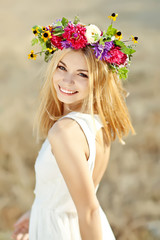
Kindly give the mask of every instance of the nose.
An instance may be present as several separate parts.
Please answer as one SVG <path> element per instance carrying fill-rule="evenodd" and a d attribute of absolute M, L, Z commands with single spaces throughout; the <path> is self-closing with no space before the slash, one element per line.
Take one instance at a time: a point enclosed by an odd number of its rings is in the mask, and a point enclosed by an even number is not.
<path fill-rule="evenodd" d="M 74 84 L 74 80 L 72 74 L 67 73 L 67 75 L 66 73 L 63 79 L 63 83 L 64 82 L 69 85 L 73 85 Z"/>

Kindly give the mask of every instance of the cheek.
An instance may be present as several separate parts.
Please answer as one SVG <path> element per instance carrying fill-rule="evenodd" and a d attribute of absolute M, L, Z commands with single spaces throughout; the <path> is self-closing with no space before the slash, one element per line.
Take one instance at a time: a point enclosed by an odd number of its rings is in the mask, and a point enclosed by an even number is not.
<path fill-rule="evenodd" d="M 53 83 L 54 87 L 56 83 L 57 84 L 59 77 L 57 73 L 55 72 L 53 75 L 52 79 Z"/>
<path fill-rule="evenodd" d="M 89 80 L 88 79 L 83 82 L 82 83 L 82 88 L 88 90 L 89 88 Z"/>
<path fill-rule="evenodd" d="M 89 92 L 89 83 L 88 79 L 85 81 L 81 82 L 81 84 L 79 84 L 79 87 L 84 94 L 90 93 Z"/>
<path fill-rule="evenodd" d="M 58 71 L 58 68 L 54 73 L 52 79 L 54 84 L 56 84 L 64 79 L 65 75 L 65 73 L 61 71 Z"/>

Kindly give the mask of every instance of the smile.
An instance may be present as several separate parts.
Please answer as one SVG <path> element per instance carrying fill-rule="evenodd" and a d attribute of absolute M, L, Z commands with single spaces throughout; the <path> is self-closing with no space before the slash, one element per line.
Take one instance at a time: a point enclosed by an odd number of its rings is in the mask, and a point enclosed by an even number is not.
<path fill-rule="evenodd" d="M 73 91 L 64 89 L 59 86 L 59 90 L 63 93 L 68 95 L 72 95 L 77 93 L 79 91 Z"/>

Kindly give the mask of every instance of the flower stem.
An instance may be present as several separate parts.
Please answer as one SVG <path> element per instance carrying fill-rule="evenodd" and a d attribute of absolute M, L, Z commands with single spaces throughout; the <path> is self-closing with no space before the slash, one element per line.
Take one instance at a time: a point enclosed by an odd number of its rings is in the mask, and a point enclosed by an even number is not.
<path fill-rule="evenodd" d="M 131 42 L 133 40 L 123 40 L 125 41 L 121 41 L 124 42 Z"/>
<path fill-rule="evenodd" d="M 34 53 L 35 54 L 39 54 L 44 52 L 46 51 L 42 51 Z"/>

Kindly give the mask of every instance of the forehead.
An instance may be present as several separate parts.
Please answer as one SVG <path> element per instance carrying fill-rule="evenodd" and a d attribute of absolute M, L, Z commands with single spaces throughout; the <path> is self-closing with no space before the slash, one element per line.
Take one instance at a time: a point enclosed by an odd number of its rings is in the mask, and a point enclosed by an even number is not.
<path fill-rule="evenodd" d="M 87 63 L 86 59 L 83 52 L 78 50 L 72 50 L 70 51 L 64 55 L 62 59 L 60 60 L 64 63 L 65 63 L 68 68 L 82 69 L 87 70 L 88 70 Z"/>

